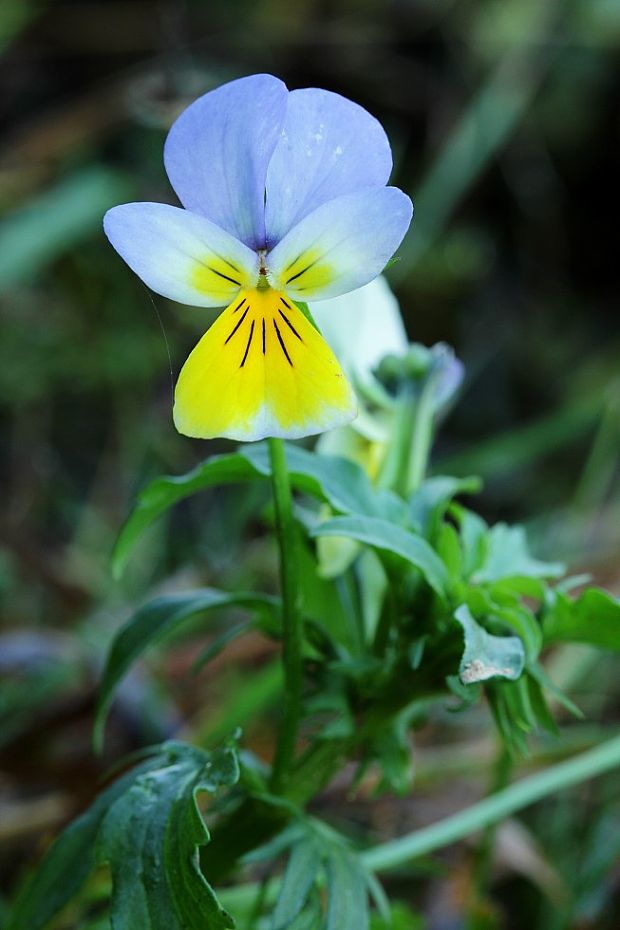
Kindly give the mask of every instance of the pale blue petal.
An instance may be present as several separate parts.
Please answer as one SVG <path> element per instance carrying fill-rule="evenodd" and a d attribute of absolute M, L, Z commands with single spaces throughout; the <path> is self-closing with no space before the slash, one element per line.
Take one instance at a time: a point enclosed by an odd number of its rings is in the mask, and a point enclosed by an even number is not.
<path fill-rule="evenodd" d="M 386 187 L 371 189 L 338 197 L 320 207 L 294 227 L 267 256 L 267 265 L 272 285 L 297 300 L 306 301 L 320 300 L 346 293 L 367 284 L 381 272 L 400 244 L 411 222 L 413 207 L 409 198 L 397 188 Z"/>
<path fill-rule="evenodd" d="M 254 287 L 258 279 L 258 261 L 256 253 L 228 233 L 207 219 L 177 207 L 156 203 L 130 203 L 115 207 L 107 212 L 104 219 L 104 229 L 112 245 L 134 272 L 155 292 L 180 303 L 201 307 L 224 306 L 231 302 L 241 287 Z"/>
<path fill-rule="evenodd" d="M 299 221 L 324 203 L 341 195 L 372 187 L 384 187 L 393 168 L 389 142 L 380 123 L 363 108 L 338 94 L 318 89 L 310 88 L 289 93 L 282 136 L 272 156 L 267 174 L 266 225 L 268 246 L 273 247 Z"/>
<path fill-rule="evenodd" d="M 270 75 L 258 74 L 230 82 L 203 96 L 190 105 L 173 124 L 165 143 L 164 160 L 169 178 L 180 200 L 187 209 L 206 217 L 252 248 L 262 248 L 265 244 L 264 203 L 267 168 L 283 126 L 288 92 L 282 81 Z"/>

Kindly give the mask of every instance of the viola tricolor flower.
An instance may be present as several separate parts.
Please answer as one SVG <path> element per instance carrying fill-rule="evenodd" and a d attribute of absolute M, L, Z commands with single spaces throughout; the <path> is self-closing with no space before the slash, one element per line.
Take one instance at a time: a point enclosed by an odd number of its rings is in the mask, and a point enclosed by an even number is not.
<path fill-rule="evenodd" d="M 280 80 L 270 75 L 257 75 L 230 82 L 194 101 L 173 124 L 165 144 L 164 161 L 171 184 L 185 209 L 158 203 L 131 203 L 115 207 L 106 214 L 104 228 L 114 248 L 152 290 L 173 300 L 199 307 L 226 307 L 194 349 L 181 371 L 175 391 L 174 422 L 181 434 L 200 438 L 227 437 L 248 442 L 269 436 L 296 438 L 321 432 L 351 421 L 357 412 L 354 395 L 332 351 L 295 302 L 317 301 L 347 293 L 367 284 L 379 274 L 400 243 L 411 221 L 412 205 L 405 193 L 386 185 L 392 166 L 389 142 L 380 124 L 362 108 L 337 94 L 317 89 L 288 90 Z"/>

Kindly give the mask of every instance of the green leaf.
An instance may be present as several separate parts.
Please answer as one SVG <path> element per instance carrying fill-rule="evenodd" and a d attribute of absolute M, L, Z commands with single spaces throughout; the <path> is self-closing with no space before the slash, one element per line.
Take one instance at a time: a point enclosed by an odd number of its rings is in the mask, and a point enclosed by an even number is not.
<path fill-rule="evenodd" d="M 537 661 L 529 667 L 528 672 L 531 678 L 535 680 L 539 685 L 551 694 L 554 699 L 568 710 L 572 714 L 579 719 L 584 719 L 584 714 L 580 709 L 550 678 L 543 667 Z"/>
<path fill-rule="evenodd" d="M 562 563 L 546 563 L 532 557 L 529 552 L 524 528 L 520 526 L 509 526 L 503 523 L 498 523 L 491 528 L 487 535 L 487 553 L 481 568 L 475 573 L 474 580 L 478 582 L 491 582 L 506 578 L 524 577 L 539 578 L 552 578 L 561 576 L 566 571 Z"/>
<path fill-rule="evenodd" d="M 309 903 L 304 910 L 289 926 L 289 930 L 323 930 L 324 925 L 323 916 L 319 894 L 315 889 L 311 895 Z"/>
<path fill-rule="evenodd" d="M 210 609 L 233 606 L 278 613 L 279 601 L 266 595 L 250 593 L 229 593 L 213 589 L 206 588 L 186 593 L 162 596 L 139 609 L 114 638 L 107 657 L 95 713 L 93 741 L 97 751 L 101 748 L 106 715 L 116 689 L 132 663 L 149 647 L 159 642 L 183 625 L 191 617 Z"/>
<path fill-rule="evenodd" d="M 437 535 L 435 547 L 438 554 L 444 563 L 449 574 L 453 578 L 458 579 L 462 577 L 463 569 L 462 551 L 457 531 L 450 523 L 444 523 L 440 525 Z"/>
<path fill-rule="evenodd" d="M 345 516 L 334 518 L 320 524 L 311 531 L 311 536 L 339 536 L 352 538 L 380 550 L 393 553 L 418 568 L 428 583 L 441 598 L 446 599 L 449 580 L 444 564 L 428 543 L 424 539 L 385 519 L 374 517 Z"/>
<path fill-rule="evenodd" d="M 525 663 L 525 650 L 519 637 L 501 637 L 490 634 L 474 620 L 467 605 L 462 605 L 454 612 L 454 618 L 463 626 L 465 646 L 460 665 L 459 674 L 461 681 L 467 685 L 498 677 L 514 681 L 519 678 L 523 671 Z"/>
<path fill-rule="evenodd" d="M 136 506 L 122 529 L 113 552 L 112 565 L 115 578 L 120 576 L 139 537 L 150 524 L 174 504 L 195 493 L 216 485 L 229 484 L 268 478 L 270 474 L 270 460 L 266 443 L 252 443 L 236 453 L 213 457 L 183 476 L 156 478 L 140 493 Z M 291 483 L 294 488 L 328 503 L 337 513 L 357 513 L 381 516 L 405 522 L 405 504 L 398 496 L 387 490 L 375 490 L 364 470 L 353 462 L 343 458 L 319 455 L 295 446 L 287 445 L 286 452 Z"/>
<path fill-rule="evenodd" d="M 463 558 L 463 577 L 468 579 L 481 567 L 486 555 L 488 526 L 484 520 L 476 514 L 456 503 L 451 503 L 450 512 L 456 519 L 459 525 Z"/>
<path fill-rule="evenodd" d="M 542 632 L 539 621 L 529 608 L 524 605 L 516 594 L 501 587 L 502 583 L 498 583 L 488 586 L 472 586 L 464 590 L 462 596 L 474 616 L 483 616 L 490 621 L 498 621 L 503 625 L 510 627 L 519 637 L 522 641 L 527 655 L 528 662 L 534 662 L 539 654 L 542 647 Z"/>
<path fill-rule="evenodd" d="M 408 505 L 410 523 L 415 527 L 427 538 L 433 539 L 446 510 L 454 497 L 459 494 L 475 494 L 481 489 L 482 483 L 480 479 L 476 477 L 457 478 L 446 476 L 434 476 L 425 480 L 415 493 L 410 497 Z"/>
<path fill-rule="evenodd" d="M 328 900 L 326 930 L 368 930 L 369 922 L 368 890 L 365 871 L 356 855 L 344 848 L 333 846 L 326 862 L 326 869 Z"/>
<path fill-rule="evenodd" d="M 39 867 L 22 889 L 16 900 L 4 930 L 41 930 L 80 888 L 95 866 L 95 843 L 102 821 L 110 807 L 129 790 L 139 777 L 161 763 L 162 755 L 154 755 L 149 759 L 120 778 L 99 795 L 87 811 L 71 823 L 53 843 Z"/>
<path fill-rule="evenodd" d="M 589 644 L 606 650 L 620 651 L 620 601 L 608 593 L 598 588 L 590 588 L 582 593 L 577 599 L 571 600 L 566 594 L 555 592 L 551 605 L 543 614 L 543 631 L 545 644 L 556 642 L 577 642 Z"/>
<path fill-rule="evenodd" d="M 234 453 L 214 457 L 186 474 L 178 477 L 166 476 L 154 479 L 140 492 L 136 505 L 122 529 L 115 546 L 112 557 L 112 567 L 114 576 L 119 578 L 138 539 L 147 527 L 158 517 L 177 502 L 197 492 L 212 486 L 253 480 L 260 474 L 249 460 L 240 454 Z"/>
<path fill-rule="evenodd" d="M 272 930 L 285 930 L 303 909 L 320 867 L 321 863 L 321 854 L 313 838 L 304 838 L 293 846 L 284 875 L 281 888 L 272 918 Z"/>
<path fill-rule="evenodd" d="M 381 781 L 376 790 L 376 796 L 386 791 L 391 791 L 403 797 L 410 791 L 414 775 L 412 749 L 409 737 L 409 715 L 402 713 L 378 728 L 372 742 L 372 752 L 380 766 L 382 775 Z"/>
<path fill-rule="evenodd" d="M 227 645 L 246 633 L 255 628 L 255 623 L 251 619 L 227 628 L 212 640 L 208 645 L 198 656 L 192 664 L 191 670 L 194 675 L 201 669 L 219 655 L 225 649 Z"/>
<path fill-rule="evenodd" d="M 542 686 L 537 676 L 527 673 L 527 685 L 529 693 L 529 698 L 531 705 L 539 726 L 555 736 L 559 735 L 559 731 L 545 697 Z"/>
<path fill-rule="evenodd" d="M 114 930 L 187 930 L 225 930 L 234 926 L 234 921 L 221 906 L 199 867 L 198 848 L 209 842 L 209 834 L 196 805 L 196 793 L 230 786 L 236 782 L 239 772 L 234 749 L 228 749 L 213 756 L 189 746 L 177 744 L 166 764 L 141 775 L 126 792 L 111 806 L 101 826 L 97 844 L 97 861 L 109 863 L 113 884 L 111 907 Z"/>

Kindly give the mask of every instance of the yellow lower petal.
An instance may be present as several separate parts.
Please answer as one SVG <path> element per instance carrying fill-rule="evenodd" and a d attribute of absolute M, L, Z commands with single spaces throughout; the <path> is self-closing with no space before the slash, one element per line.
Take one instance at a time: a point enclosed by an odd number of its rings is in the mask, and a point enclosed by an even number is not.
<path fill-rule="evenodd" d="M 179 433 L 198 438 L 226 437 L 243 441 L 251 441 L 269 437 L 297 438 L 322 432 L 351 421 L 357 414 L 355 397 L 333 353 L 319 333 L 287 296 L 268 287 L 240 291 L 233 302 L 224 310 L 192 352 L 181 371 L 175 393 L 174 420 Z"/>

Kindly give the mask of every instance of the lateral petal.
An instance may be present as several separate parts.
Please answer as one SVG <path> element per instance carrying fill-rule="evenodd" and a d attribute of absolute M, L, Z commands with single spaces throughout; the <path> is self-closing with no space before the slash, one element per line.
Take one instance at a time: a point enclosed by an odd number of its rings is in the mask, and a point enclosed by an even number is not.
<path fill-rule="evenodd" d="M 164 147 L 164 161 L 170 181 L 180 200 L 187 209 L 206 217 L 254 249 L 265 247 L 264 203 L 267 169 L 284 123 L 288 90 L 283 82 L 269 74 L 258 74 L 232 81 L 204 95 L 188 106 L 171 127 Z"/>
<path fill-rule="evenodd" d="M 299 301 L 318 300 L 338 296 L 363 286 L 375 278 L 383 269 L 400 244 L 411 222 L 413 207 L 409 198 L 396 187 L 371 189 L 334 198 L 300 221 L 266 257 L 272 286 Z"/>
<path fill-rule="evenodd" d="M 112 245 L 135 273 L 155 292 L 180 303 L 201 307 L 223 306 L 230 302 L 241 287 L 253 286 L 258 278 L 258 256 L 233 236 L 205 218 L 179 208 L 163 204 L 146 202 L 120 205 L 109 210 L 104 217 L 104 230 Z"/>
<path fill-rule="evenodd" d="M 338 94 L 320 89 L 309 88 L 289 92 L 282 134 L 269 163 L 266 186 L 266 213 L 267 247 L 273 247 L 298 222 L 324 203 L 341 195 L 372 187 L 384 187 L 392 169 L 392 157 L 388 139 L 380 123 L 362 107 Z"/>

